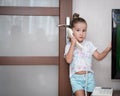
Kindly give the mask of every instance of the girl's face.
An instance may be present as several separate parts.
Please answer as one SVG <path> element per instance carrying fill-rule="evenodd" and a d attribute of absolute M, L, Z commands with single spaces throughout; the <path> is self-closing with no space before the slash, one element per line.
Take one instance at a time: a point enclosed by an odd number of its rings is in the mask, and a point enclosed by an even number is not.
<path fill-rule="evenodd" d="M 73 30 L 73 34 L 77 40 L 77 41 L 81 43 L 82 41 L 83 43 L 84 38 L 85 40 L 87 28 L 87 24 L 83 22 L 79 22 L 77 23 L 76 23 L 72 29 Z"/>

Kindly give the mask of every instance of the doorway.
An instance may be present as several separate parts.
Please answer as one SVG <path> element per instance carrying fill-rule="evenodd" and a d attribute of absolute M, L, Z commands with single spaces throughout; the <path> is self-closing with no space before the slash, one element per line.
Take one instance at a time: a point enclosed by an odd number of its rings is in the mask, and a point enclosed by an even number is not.
<path fill-rule="evenodd" d="M 0 17 L 5 18 L 3 19 L 10 18 L 12 18 L 7 20 L 14 25 L 15 25 L 14 22 L 17 22 L 17 19 L 20 23 L 22 20 L 25 21 L 24 26 L 20 26 L 20 29 L 18 26 L 14 26 L 13 29 L 15 32 L 15 30 L 19 31 L 22 30 L 21 28 L 25 29 L 27 31 L 23 32 L 24 36 L 18 33 L 14 33 L 12 39 L 10 37 L 8 41 L 13 40 L 13 41 L 10 45 L 10 42 L 6 44 L 6 42 L 2 42 L 0 46 L 3 44 L 3 48 L 1 52 L 0 59 L 0 68 L 3 70 L 0 76 L 5 77 L 2 75 L 5 75 L 7 71 L 13 72 L 12 74 L 6 74 L 10 76 L 7 76 L 4 78 L 9 77 L 10 79 L 6 78 L 9 80 L 8 82 L 16 81 L 17 82 L 15 78 L 16 78 L 14 72 L 13 70 L 20 70 L 17 75 L 22 75 L 19 73 L 23 71 L 23 75 L 25 70 L 30 70 L 27 72 L 31 72 L 30 68 L 41 66 L 42 66 L 41 71 L 43 67 L 48 68 L 55 70 L 56 70 L 56 65 L 58 69 L 58 96 L 71 96 L 71 88 L 69 83 L 68 70 L 68 66 L 65 62 L 64 57 L 65 37 L 65 28 L 61 26 L 58 30 L 58 41 L 56 43 L 58 42 L 58 47 L 55 47 L 55 49 L 52 49 L 52 46 L 57 46 L 55 45 L 54 45 L 47 47 L 51 50 L 47 50 L 46 54 L 37 54 L 39 53 L 39 49 L 37 49 L 37 47 L 41 48 L 44 50 L 45 47 L 38 46 L 40 42 L 51 44 L 54 44 L 49 42 L 52 38 L 49 38 L 48 42 L 47 42 L 43 40 L 47 39 L 47 37 L 43 38 L 41 37 L 46 35 L 43 34 L 41 35 L 38 30 L 35 29 L 41 29 L 41 26 L 37 27 L 35 27 L 39 24 L 35 23 L 39 20 L 40 21 L 42 26 L 46 26 L 46 23 L 43 22 L 47 19 L 43 18 L 46 17 L 51 22 L 56 21 L 54 22 L 59 22 L 59 24 L 65 24 L 65 18 L 69 16 L 70 18 L 72 15 L 72 0 L 59 0 L 57 4 L 51 6 L 53 7 L 43 6 L 35 6 L 33 5 L 38 3 L 34 3 L 34 0 L 30 0 L 31 3 L 29 3 L 30 5 L 22 5 L 24 6 L 18 5 L 14 5 L 18 3 L 10 3 L 10 0 L 9 0 L 9 4 L 11 4 L 11 6 L 9 5 L 5 5 L 7 1 L 2 0 L 1 3 L 0 10 Z M 7 34 L 9 35 L 4 35 L 1 31 L 2 37 L 3 36 L 1 40 L 6 40 L 7 36 L 9 37 L 10 33 L 11 34 L 9 30 L 3 30 L 9 33 Z M 48 29 L 45 33 L 49 36 L 50 35 L 54 37 L 57 36 L 53 33 L 49 34 L 50 29 L 50 28 L 45 28 Z M 36 36 L 35 34 L 29 36 L 29 39 L 27 36 L 25 32 L 29 31 L 31 35 L 33 31 L 36 32 Z M 4 89 L 8 87 L 3 84 L 2 89 L 4 90 L 9 90 L 9 89 Z M 23 27 L 27 25 L 26 21 L 30 23 L 28 23 L 30 27 L 26 28 Z M 37 41 L 37 44 L 31 47 L 31 45 L 35 43 L 33 41 Z M 26 42 L 22 41 L 19 40 L 23 40 L 23 36 L 25 39 L 27 37 Z M 4 28 L 3 21 L 0 26 Z M 49 5 L 49 2 L 45 0 L 41 0 L 48 3 Z M 20 46 L 24 46 L 25 50 L 24 48 L 21 52 L 22 47 Z M 27 4 L 24 0 L 20 0 L 22 1 L 26 4 Z M 38 17 L 42 17 L 41 21 L 40 18 L 36 19 Z M 8 52 L 7 48 L 11 48 Z M 1 81 L 1 83 L 4 83 L 8 81 L 5 81 L 5 82 Z M 57 30 L 53 26 L 52 29 L 53 29 Z M 42 36 L 39 38 L 38 34 Z M 33 49 L 36 48 L 36 51 L 35 49 L 33 53 Z M 4 23 L 8 25 L 8 22 Z M 52 69 L 51 66 L 55 66 Z M 34 71 L 32 69 L 33 73 L 37 71 Z M 44 80 L 42 81 L 43 83 L 41 84 L 44 84 Z M 10 84 L 16 84 L 14 82 Z M 32 92 L 36 92 L 34 90 L 34 88 Z M 51 0 L 55 2 L 57 1 L 53 0 Z M 52 23 L 47 23 L 50 25 Z M 28 39 L 32 42 L 28 41 L 27 42 Z M 14 42 L 13 46 L 11 44 Z M 45 53 L 46 52 L 42 51 L 41 52 Z M 49 77 L 49 72 L 47 73 Z M 39 78 L 43 78 L 42 76 Z M 28 77 L 29 79 L 32 77 Z M 15 85 L 16 87 L 19 85 Z M 11 89 L 10 90 L 14 90 L 15 89 Z M 21 68 L 22 70 L 18 69 Z M 59 4 L 58 5 L 58 6 L 55 5 Z M 55 17 L 55 19 L 52 18 Z M 19 87 L 21 83 L 20 82 Z M 25 92 L 24 92 L 24 93 L 28 94 Z M 18 41 L 20 42 L 15 42 Z M 41 45 L 44 46 L 46 45 Z M 27 52 L 29 53 L 24 53 Z M 21 79 L 23 78 L 18 78 Z"/>

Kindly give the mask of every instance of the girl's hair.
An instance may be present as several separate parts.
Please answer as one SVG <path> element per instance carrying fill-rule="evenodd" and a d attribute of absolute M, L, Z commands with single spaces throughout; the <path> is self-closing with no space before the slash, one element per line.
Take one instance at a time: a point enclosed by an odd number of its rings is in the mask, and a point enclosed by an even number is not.
<path fill-rule="evenodd" d="M 74 13 L 73 15 L 73 19 L 71 21 L 70 27 L 73 28 L 75 24 L 79 22 L 86 23 L 87 26 L 87 24 L 86 20 L 78 16 L 80 15 L 78 13 Z"/>

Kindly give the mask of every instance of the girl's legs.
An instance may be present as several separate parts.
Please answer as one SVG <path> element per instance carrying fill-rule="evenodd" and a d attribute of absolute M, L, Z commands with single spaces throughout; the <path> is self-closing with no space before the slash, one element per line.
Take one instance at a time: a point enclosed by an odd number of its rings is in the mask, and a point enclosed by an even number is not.
<path fill-rule="evenodd" d="M 85 96 L 85 91 L 83 90 L 79 90 L 75 92 L 75 96 Z M 91 92 L 87 92 L 87 96 L 90 96 L 91 94 Z"/>
<path fill-rule="evenodd" d="M 84 90 L 79 90 L 75 92 L 75 96 L 85 96 L 85 94 Z"/>

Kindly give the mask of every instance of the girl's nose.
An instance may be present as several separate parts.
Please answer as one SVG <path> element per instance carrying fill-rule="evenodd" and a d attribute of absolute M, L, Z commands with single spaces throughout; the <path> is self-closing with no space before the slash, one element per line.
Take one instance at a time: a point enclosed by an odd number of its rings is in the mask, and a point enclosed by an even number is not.
<path fill-rule="evenodd" d="M 82 33 L 84 32 L 80 31 L 80 35 L 84 34 Z"/>

